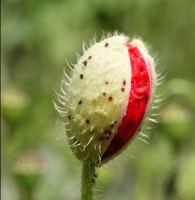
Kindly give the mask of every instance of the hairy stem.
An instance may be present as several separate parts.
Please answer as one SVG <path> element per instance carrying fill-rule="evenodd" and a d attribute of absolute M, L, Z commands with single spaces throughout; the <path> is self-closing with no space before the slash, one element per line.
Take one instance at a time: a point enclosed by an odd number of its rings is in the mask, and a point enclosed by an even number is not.
<path fill-rule="evenodd" d="M 82 183 L 81 194 L 82 198 L 80 199 L 85 200 L 93 200 L 93 187 L 95 184 L 95 166 L 89 164 L 83 163 L 82 178 Z"/>

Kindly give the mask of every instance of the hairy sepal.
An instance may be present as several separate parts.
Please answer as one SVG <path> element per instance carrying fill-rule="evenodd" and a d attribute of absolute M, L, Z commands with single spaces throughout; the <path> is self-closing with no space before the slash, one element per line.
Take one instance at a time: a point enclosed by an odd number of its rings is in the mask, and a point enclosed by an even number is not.
<path fill-rule="evenodd" d="M 83 56 L 79 60 L 74 69 L 72 78 L 69 84 L 67 96 L 67 103 L 65 121 L 67 123 L 66 127 L 67 131 L 67 137 L 73 139 L 69 139 L 69 144 L 76 157 L 81 161 L 90 163 L 97 165 L 101 162 L 101 158 L 107 147 L 115 135 L 124 115 L 125 115 L 130 91 L 131 74 L 128 53 L 126 49 L 126 45 L 129 39 L 130 38 L 120 35 L 105 39 L 86 50 Z M 124 81 L 126 82 L 124 87 Z"/>

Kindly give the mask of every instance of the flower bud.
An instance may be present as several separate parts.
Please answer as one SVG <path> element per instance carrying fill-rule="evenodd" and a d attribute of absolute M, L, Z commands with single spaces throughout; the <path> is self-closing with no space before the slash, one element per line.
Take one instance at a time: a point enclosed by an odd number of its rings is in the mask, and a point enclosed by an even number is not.
<path fill-rule="evenodd" d="M 139 39 L 134 39 L 130 42 L 129 37 L 115 34 L 114 36 L 103 39 L 102 41 L 93 45 L 87 50 L 84 49 L 83 57 L 79 57 L 78 62 L 73 69 L 69 64 L 64 74 L 64 80 L 62 81 L 65 87 L 61 87 L 64 96 L 58 95 L 58 99 L 64 105 L 62 110 L 54 103 L 56 109 L 63 118 L 64 123 L 69 144 L 74 154 L 79 160 L 97 166 L 101 163 L 105 163 L 123 151 L 131 142 L 135 138 L 147 116 L 153 102 L 156 86 L 156 76 L 153 59 L 149 54 L 143 42 Z M 68 77 L 69 73 L 73 77 Z"/>

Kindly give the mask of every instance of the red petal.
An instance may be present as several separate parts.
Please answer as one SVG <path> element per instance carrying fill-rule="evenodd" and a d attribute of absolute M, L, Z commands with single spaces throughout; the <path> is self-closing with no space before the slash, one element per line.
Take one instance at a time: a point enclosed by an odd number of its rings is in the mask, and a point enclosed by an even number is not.
<path fill-rule="evenodd" d="M 144 96 L 148 91 L 148 86 L 146 81 L 143 77 L 139 76 L 133 76 L 131 82 L 131 88 L 130 97 L 131 101 L 135 101 L 136 99 L 140 99 L 144 97 Z"/>

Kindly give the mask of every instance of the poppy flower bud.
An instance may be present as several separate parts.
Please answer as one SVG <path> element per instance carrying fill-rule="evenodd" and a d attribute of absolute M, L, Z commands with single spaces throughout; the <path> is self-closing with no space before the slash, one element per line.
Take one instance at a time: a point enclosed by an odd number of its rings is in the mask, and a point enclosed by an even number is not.
<path fill-rule="evenodd" d="M 56 109 L 61 115 L 63 119 L 69 144 L 75 156 L 81 161 L 92 165 L 97 166 L 101 163 L 105 163 L 123 151 L 131 142 L 135 138 L 147 116 L 153 103 L 156 86 L 156 76 L 154 62 L 153 58 L 149 54 L 147 49 L 143 42 L 139 39 L 134 39 L 130 42 L 129 37 L 115 34 L 114 36 L 103 39 L 101 42 L 93 44 L 87 51 L 83 45 L 84 52 L 83 56 L 78 58 L 78 63 L 72 66 L 68 65 L 67 69 L 64 73 L 64 79 L 62 82 L 65 87 L 61 87 L 64 96 L 58 95 L 58 99 L 64 105 L 62 110 L 54 103 Z M 71 73 L 71 77 L 67 76 Z"/>

